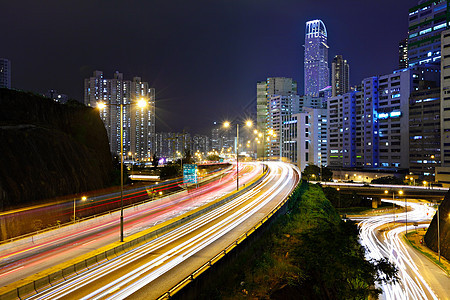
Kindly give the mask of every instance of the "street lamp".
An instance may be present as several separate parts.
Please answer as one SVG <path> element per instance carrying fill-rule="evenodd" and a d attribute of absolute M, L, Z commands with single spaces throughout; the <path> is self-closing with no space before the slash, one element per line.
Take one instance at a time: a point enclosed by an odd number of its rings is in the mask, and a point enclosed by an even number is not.
<path fill-rule="evenodd" d="M 404 198 L 405 206 L 405 233 L 406 231 L 405 235 L 406 237 L 407 233 L 407 204 L 406 197 Z M 403 195 L 403 190 L 401 190 L 397 193 L 401 196 Z"/>
<path fill-rule="evenodd" d="M 340 188 L 339 187 L 337 188 L 338 194 L 338 208 L 340 208 Z"/>
<path fill-rule="evenodd" d="M 131 156 L 132 161 L 131 166 L 131 173 L 130 177 L 131 176 L 133 175 L 133 171 L 134 159 L 133 154 L 130 150 L 128 153 L 128 156 Z M 137 153 L 134 154 L 137 155 Z"/>
<path fill-rule="evenodd" d="M 437 228 L 438 244 L 438 257 L 440 263 L 441 254 L 440 253 L 440 227 L 439 214 L 439 210 L 440 206 L 438 203 L 437 210 Z"/>
<path fill-rule="evenodd" d="M 236 157 L 237 175 L 237 192 L 239 189 L 239 167 L 238 163 L 239 147 L 239 123 L 237 123 L 236 126 L 237 139 L 236 144 Z M 252 122 L 251 120 L 247 120 L 245 123 L 245 126 L 250 127 L 252 127 Z M 224 128 L 228 128 L 231 126 L 230 122 L 226 121 L 225 121 L 223 125 Z"/>
<path fill-rule="evenodd" d="M 75 224 L 76 218 L 76 198 L 74 198 L 73 205 L 73 218 Z M 86 196 L 82 196 L 81 200 L 84 201 L 88 198 Z"/>
<path fill-rule="evenodd" d="M 123 146 L 123 106 L 126 105 L 131 105 L 136 104 L 139 108 L 143 108 L 147 106 L 147 102 L 145 99 L 141 98 L 136 102 L 132 102 L 124 104 L 125 103 L 120 102 L 120 146 L 121 168 L 121 200 L 120 223 L 120 242 L 124 242 L 124 237 L 123 226 L 124 228 L 123 219 L 123 167 L 124 163 Z M 106 104 L 102 102 L 98 102 L 96 106 L 100 109 L 104 109 L 107 106 L 117 106 L 117 104 Z"/>
<path fill-rule="evenodd" d="M 441 258 L 440 243 L 440 219 L 439 221 L 440 216 L 439 214 L 440 206 L 438 202 L 436 202 L 437 206 L 437 228 L 438 246 L 438 256 L 439 262 L 441 262 Z M 449 219 L 450 217 L 450 212 L 448 215 Z"/>

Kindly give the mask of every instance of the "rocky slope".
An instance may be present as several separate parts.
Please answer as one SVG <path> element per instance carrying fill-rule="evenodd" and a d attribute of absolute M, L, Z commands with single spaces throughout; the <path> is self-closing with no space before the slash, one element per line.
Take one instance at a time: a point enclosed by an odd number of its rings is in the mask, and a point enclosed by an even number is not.
<path fill-rule="evenodd" d="M 447 193 L 444 199 L 440 205 L 439 214 L 440 241 L 441 247 L 441 255 L 450 260 L 450 193 Z M 438 243 L 437 220 L 437 214 L 435 214 L 424 238 L 426 245 L 431 249 L 437 252 L 438 250 Z"/>
<path fill-rule="evenodd" d="M 68 194 L 81 193 L 109 186 L 111 181 L 112 167 L 112 161 L 106 131 L 98 114 L 94 109 L 74 104 L 59 104 L 49 99 L 28 93 L 4 89 L 0 89 L 0 211 L 26 205 L 44 199 L 48 199 Z"/>

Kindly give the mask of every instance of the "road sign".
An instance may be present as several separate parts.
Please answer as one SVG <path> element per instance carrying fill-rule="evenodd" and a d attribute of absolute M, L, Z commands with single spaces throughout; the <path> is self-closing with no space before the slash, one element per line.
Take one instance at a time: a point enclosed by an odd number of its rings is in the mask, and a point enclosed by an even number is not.
<path fill-rule="evenodd" d="M 191 183 L 196 184 L 197 182 L 197 165 L 195 164 L 186 164 L 184 165 L 183 166 L 183 183 L 187 184 Z"/>

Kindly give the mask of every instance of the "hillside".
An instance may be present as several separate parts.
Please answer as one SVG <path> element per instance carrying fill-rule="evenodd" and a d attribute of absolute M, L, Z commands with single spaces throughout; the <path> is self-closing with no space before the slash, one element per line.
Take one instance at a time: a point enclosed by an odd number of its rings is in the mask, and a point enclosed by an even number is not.
<path fill-rule="evenodd" d="M 439 220 L 441 248 L 441 255 L 450 260 L 450 193 L 447 193 L 444 199 L 440 205 L 440 216 Z M 438 251 L 437 226 L 437 214 L 435 214 L 424 238 L 427 246 L 431 249 L 437 252 Z"/>
<path fill-rule="evenodd" d="M 110 185 L 112 170 L 112 161 L 106 131 L 100 118 L 96 111 L 80 104 L 59 104 L 49 99 L 28 93 L 5 89 L 0 89 L 0 152 L 2 156 L 0 162 L 0 211 L 46 199 L 103 188 Z"/>

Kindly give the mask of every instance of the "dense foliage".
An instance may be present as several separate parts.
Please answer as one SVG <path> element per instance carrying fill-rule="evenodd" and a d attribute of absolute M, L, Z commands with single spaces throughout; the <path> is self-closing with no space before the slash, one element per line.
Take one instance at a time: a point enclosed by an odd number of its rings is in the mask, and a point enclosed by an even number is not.
<path fill-rule="evenodd" d="M 304 171 L 302 173 L 302 178 L 306 180 L 311 180 L 331 181 L 333 176 L 333 172 L 328 168 L 324 166 L 320 167 L 312 164 L 305 167 Z"/>
<path fill-rule="evenodd" d="M 364 249 L 358 242 L 358 228 L 353 222 L 343 222 L 323 192 L 321 187 L 317 185 L 301 184 L 292 195 L 289 204 L 289 213 L 279 218 L 277 222 L 264 234 L 243 251 L 232 265 L 218 277 L 215 287 L 204 294 L 200 298 L 217 298 L 232 299 L 248 297 L 262 299 L 366 299 L 370 295 L 377 295 L 380 291 L 374 288 L 374 282 L 383 280 L 379 275 L 380 269 L 387 273 L 386 280 L 396 280 L 396 271 L 393 266 L 384 260 L 367 262 L 364 258 Z"/>
<path fill-rule="evenodd" d="M 382 177 L 375 179 L 372 180 L 371 183 L 376 184 L 388 184 L 403 185 L 405 184 L 403 180 L 403 179 L 393 176 L 384 176 L 386 177 Z"/>
<path fill-rule="evenodd" d="M 337 208 L 360 207 L 371 207 L 371 201 L 368 201 L 354 191 L 350 193 L 345 193 L 339 192 L 336 188 L 330 187 L 323 187 L 323 191 L 327 199 L 331 202 L 333 206 Z"/>

